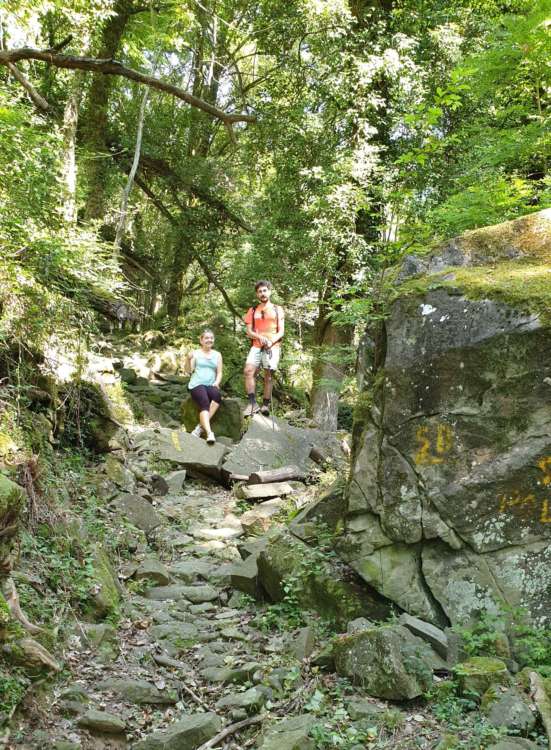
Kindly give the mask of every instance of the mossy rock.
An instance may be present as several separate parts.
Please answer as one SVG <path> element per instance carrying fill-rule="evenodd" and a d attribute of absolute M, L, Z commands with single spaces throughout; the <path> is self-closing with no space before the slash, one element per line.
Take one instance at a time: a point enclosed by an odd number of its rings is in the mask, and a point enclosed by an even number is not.
<path fill-rule="evenodd" d="M 23 489 L 4 475 L 0 473 L 0 571 L 4 571 L 8 570 L 12 567 L 15 548 L 14 545 L 14 539 L 17 535 L 18 531 L 18 522 L 20 514 L 26 504 L 26 495 Z"/>
<path fill-rule="evenodd" d="M 511 678 L 506 665 L 501 659 L 489 657 L 472 657 L 472 658 L 455 666 L 453 670 L 459 681 L 460 689 L 463 694 L 476 694 L 481 696 L 491 687 L 497 685 L 509 685 Z"/>
<path fill-rule="evenodd" d="M 344 627 L 348 621 L 362 616 L 372 619 L 386 619 L 390 613 L 390 608 L 386 602 L 365 587 L 345 580 L 340 572 L 318 553 L 287 533 L 278 531 L 269 535 L 267 544 L 258 555 L 258 579 L 272 601 L 280 601 L 285 598 L 286 590 L 290 583 L 301 606 L 316 612 L 325 619 L 336 622 Z"/>
<path fill-rule="evenodd" d="M 361 685 L 369 695 L 390 700 L 408 700 L 418 697 L 432 685 L 432 664 L 433 654 L 425 643 L 411 634 L 407 629 L 399 625 L 391 626 L 375 627 L 343 637 L 334 646 L 335 663 L 338 674 L 348 677 L 355 683 Z"/>
<path fill-rule="evenodd" d="M 117 612 L 120 600 L 120 585 L 113 570 L 110 559 L 105 551 L 100 548 L 96 548 L 94 552 L 92 565 L 94 571 L 90 594 L 86 608 L 86 613 L 95 620 L 101 620 Z"/>
<path fill-rule="evenodd" d="M 67 385 L 67 394 L 72 395 L 72 389 L 78 387 L 80 408 L 79 409 L 79 421 L 77 425 L 73 414 L 67 412 L 63 415 L 64 421 L 60 436 L 63 442 L 67 444 L 82 440 L 86 446 L 98 453 L 109 451 L 110 442 L 119 429 L 120 425 L 134 424 L 134 417 L 131 407 L 126 398 L 123 387 L 120 382 L 109 384 L 102 383 L 80 382 L 77 387 L 74 383 Z"/>
<path fill-rule="evenodd" d="M 414 274 L 422 274 L 402 285 L 401 293 L 423 293 L 430 287 L 441 286 L 459 290 L 471 299 L 491 299 L 503 302 L 518 309 L 539 314 L 542 322 L 551 325 L 551 289 L 548 278 L 551 267 L 551 211 L 547 209 L 511 221 L 466 232 L 440 246 L 424 257 L 407 257 L 398 278 L 406 278 Z"/>
<path fill-rule="evenodd" d="M 240 400 L 235 398 L 224 398 L 221 403 L 220 407 L 212 420 L 212 428 L 216 435 L 228 437 L 237 442 L 240 440 L 244 427 L 242 413 L 242 404 Z M 181 408 L 181 420 L 188 432 L 194 429 L 198 422 L 198 412 L 196 404 L 190 396 L 183 401 Z"/>
<path fill-rule="evenodd" d="M 18 446 L 10 435 L 4 432 L 0 432 L 0 458 L 5 458 L 18 451 Z"/>
<path fill-rule="evenodd" d="M 13 525 L 22 509 L 24 508 L 26 495 L 22 487 L 17 484 L 4 475 L 0 473 L 0 530 L 4 530 L 9 526 Z"/>

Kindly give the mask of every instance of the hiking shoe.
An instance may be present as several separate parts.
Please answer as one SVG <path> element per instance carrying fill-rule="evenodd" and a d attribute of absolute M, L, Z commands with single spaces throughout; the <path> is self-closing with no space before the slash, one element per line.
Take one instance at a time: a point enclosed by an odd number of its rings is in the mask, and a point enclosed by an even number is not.
<path fill-rule="evenodd" d="M 198 438 L 202 438 L 203 429 L 199 423 L 191 432 L 190 434 Z"/>
<path fill-rule="evenodd" d="M 270 414 L 270 406 L 268 405 L 263 404 L 260 408 L 260 413 L 265 416 L 269 416 Z"/>
<path fill-rule="evenodd" d="M 256 402 L 252 403 L 249 403 L 243 412 L 243 416 L 246 417 L 250 417 L 259 412 L 260 408 Z"/>
<path fill-rule="evenodd" d="M 206 442 L 209 444 L 213 444 L 217 441 L 216 440 L 214 433 L 211 431 L 207 433 Z"/>

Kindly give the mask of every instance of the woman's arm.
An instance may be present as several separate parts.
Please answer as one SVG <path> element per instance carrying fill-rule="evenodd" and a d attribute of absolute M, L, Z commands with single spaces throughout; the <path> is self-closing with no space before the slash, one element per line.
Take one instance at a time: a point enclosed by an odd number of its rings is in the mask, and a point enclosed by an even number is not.
<path fill-rule="evenodd" d="M 220 352 L 218 352 L 217 372 L 216 377 L 214 384 L 215 387 L 220 388 L 220 384 L 222 379 L 223 373 L 223 363 L 222 356 Z"/>
<path fill-rule="evenodd" d="M 194 370 L 196 365 L 195 356 L 195 352 L 194 351 L 187 353 L 185 360 L 185 365 L 184 369 L 186 375 L 191 375 Z"/>

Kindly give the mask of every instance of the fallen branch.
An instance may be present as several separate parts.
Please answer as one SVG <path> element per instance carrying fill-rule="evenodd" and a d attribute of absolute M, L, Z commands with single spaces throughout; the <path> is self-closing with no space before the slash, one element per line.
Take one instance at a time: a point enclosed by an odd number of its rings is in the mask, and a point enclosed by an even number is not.
<path fill-rule="evenodd" d="M 280 468 L 257 471 L 249 475 L 248 484 L 252 485 L 259 484 L 268 484 L 274 482 L 280 482 L 288 480 L 298 480 L 303 481 L 306 477 L 306 473 L 296 465 L 288 465 Z"/>
<path fill-rule="evenodd" d="M 102 59 L 60 54 L 53 49 L 49 50 L 41 50 L 28 47 L 9 50 L 0 50 L 0 64 L 6 65 L 13 64 L 21 60 L 38 60 L 60 68 L 84 70 L 105 75 L 113 75 L 122 77 L 142 83 L 155 89 L 168 93 L 194 107 L 218 119 L 227 125 L 242 122 L 254 123 L 257 119 L 255 115 L 243 113 L 228 113 L 176 86 L 128 67 L 112 59 Z"/>
<path fill-rule="evenodd" d="M 208 741 L 200 746 L 197 750 L 208 750 L 214 747 L 227 737 L 232 735 L 244 728 L 263 721 L 266 715 L 264 714 L 252 717 L 230 725 L 216 735 Z"/>

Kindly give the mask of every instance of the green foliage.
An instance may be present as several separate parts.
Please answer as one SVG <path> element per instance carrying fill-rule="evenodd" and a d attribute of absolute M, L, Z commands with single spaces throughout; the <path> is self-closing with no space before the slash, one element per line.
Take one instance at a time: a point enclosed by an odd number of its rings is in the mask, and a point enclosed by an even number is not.
<path fill-rule="evenodd" d="M 409 217 L 402 236 L 406 244 L 416 246 L 433 237 L 454 236 L 467 229 L 500 222 L 551 205 L 548 176 L 549 148 L 546 114 L 549 80 L 548 60 L 551 49 L 551 37 L 548 24 L 550 0 L 535 0 L 498 9 L 481 16 L 477 32 L 458 54 L 455 67 L 451 67 L 403 120 L 405 126 L 403 144 L 406 148 L 397 155 L 396 164 L 411 192 L 400 189 L 396 195 Z M 472 20 L 464 16 L 457 28 L 463 36 Z"/>
<path fill-rule="evenodd" d="M 531 623 L 527 612 L 520 608 L 505 608 L 498 613 L 482 612 L 475 623 L 467 627 L 455 627 L 456 632 L 461 636 L 465 652 L 470 656 L 480 656 L 508 658 L 510 642 L 514 657 L 521 665 L 536 669 L 546 675 L 551 675 L 551 630 L 543 626 L 538 626 Z"/>
<path fill-rule="evenodd" d="M 23 670 L 10 668 L 9 673 L 0 663 L 0 726 L 2 726 L 11 715 L 16 706 L 20 703 L 30 684 L 29 678 L 25 676 Z"/>
<path fill-rule="evenodd" d="M 454 627 L 455 631 L 460 635 L 462 640 L 464 649 L 468 656 L 503 656 L 503 644 L 506 640 L 505 629 L 505 623 L 502 614 L 496 614 L 484 610 L 470 627 Z"/>

